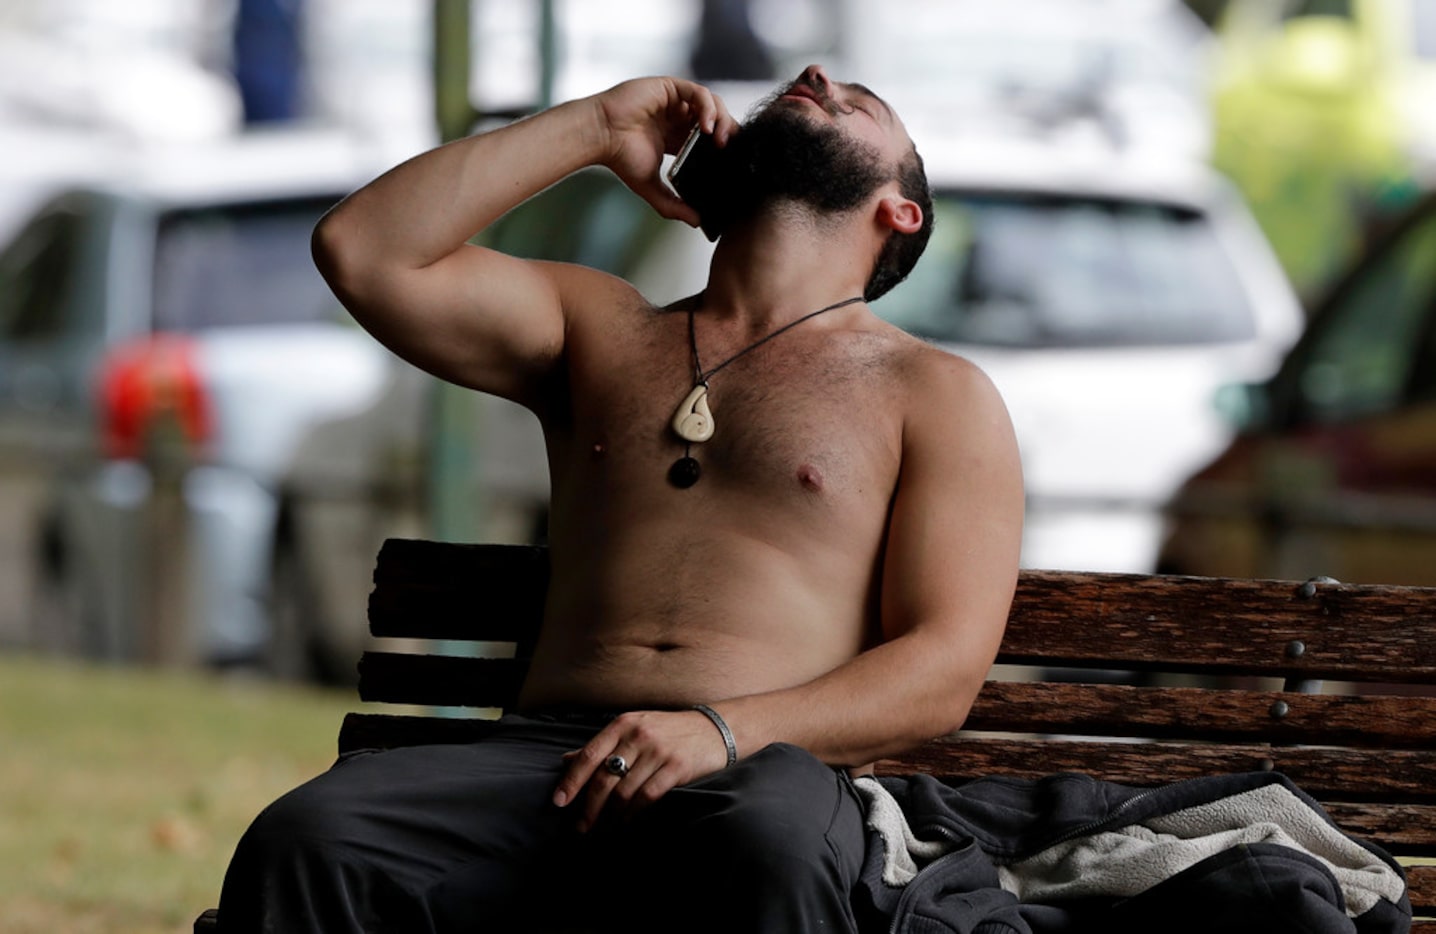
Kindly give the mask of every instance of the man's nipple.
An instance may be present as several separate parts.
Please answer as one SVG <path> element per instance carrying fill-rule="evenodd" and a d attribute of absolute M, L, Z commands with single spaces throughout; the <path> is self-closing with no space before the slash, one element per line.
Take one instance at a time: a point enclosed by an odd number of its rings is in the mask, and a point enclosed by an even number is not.
<path fill-rule="evenodd" d="M 804 489 L 816 493 L 822 491 L 824 484 L 822 473 L 816 466 L 806 463 L 799 466 L 797 473 L 797 478 Z"/>

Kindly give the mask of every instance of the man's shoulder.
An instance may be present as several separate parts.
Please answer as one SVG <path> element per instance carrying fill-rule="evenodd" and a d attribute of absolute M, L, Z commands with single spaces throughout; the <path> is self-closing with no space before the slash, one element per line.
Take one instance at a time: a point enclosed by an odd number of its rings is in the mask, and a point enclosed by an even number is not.
<path fill-rule="evenodd" d="M 892 359 L 902 387 L 904 435 L 911 441 L 936 441 L 947 443 L 962 439 L 973 440 L 987 436 L 994 431 L 1005 437 L 1011 433 L 1010 417 L 998 388 L 984 370 L 971 360 L 910 335 L 904 335 L 905 339 L 895 342 Z"/>
<path fill-rule="evenodd" d="M 649 317 L 661 311 L 630 282 L 619 276 L 580 264 L 552 261 L 535 261 L 556 289 L 563 308 L 570 337 L 578 333 L 590 333 L 596 329 L 600 332 L 632 323 L 635 317 Z"/>
<path fill-rule="evenodd" d="M 639 295 L 637 288 L 621 277 L 602 270 L 576 263 L 547 260 L 533 260 L 534 265 L 542 269 L 547 277 L 556 284 L 567 303 L 582 304 L 592 302 L 610 304 L 616 301 L 624 303 Z"/>
<path fill-rule="evenodd" d="M 996 388 L 983 370 L 971 360 L 907 333 L 892 325 L 887 325 L 886 333 L 890 342 L 889 365 L 911 391 L 932 398 L 934 393 L 940 399 L 977 394 L 996 398 Z"/>

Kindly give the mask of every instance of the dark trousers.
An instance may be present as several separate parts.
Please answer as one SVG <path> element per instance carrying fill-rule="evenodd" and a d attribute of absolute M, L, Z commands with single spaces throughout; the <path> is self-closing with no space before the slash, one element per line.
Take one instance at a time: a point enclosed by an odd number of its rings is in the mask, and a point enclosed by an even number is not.
<path fill-rule="evenodd" d="M 573 830 L 575 812 L 551 805 L 565 751 L 582 747 L 602 723 L 509 715 L 483 742 L 348 754 L 327 772 L 280 798 L 261 813 L 240 841 L 225 880 L 219 912 L 223 932 L 519 932 L 571 925 L 584 930 L 738 932 L 857 931 L 848 897 L 861 867 L 864 844 L 861 806 L 849 778 L 796 747 L 776 744 L 697 782 L 675 789 L 630 821 L 612 821 L 582 835 Z"/>

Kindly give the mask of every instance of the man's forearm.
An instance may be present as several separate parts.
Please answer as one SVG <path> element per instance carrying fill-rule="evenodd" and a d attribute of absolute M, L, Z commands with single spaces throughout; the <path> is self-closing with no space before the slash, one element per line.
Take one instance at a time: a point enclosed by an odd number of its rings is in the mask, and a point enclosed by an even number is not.
<path fill-rule="evenodd" d="M 964 719 L 986 676 L 993 650 L 976 639 L 968 646 L 950 637 L 939 639 L 916 633 L 878 645 L 816 680 L 793 688 L 725 700 L 711 705 L 727 720 L 743 756 L 776 741 L 799 745 L 829 764 L 857 766 L 891 755 L 957 728 Z"/>
<path fill-rule="evenodd" d="M 606 134 L 599 105 L 591 98 L 566 103 L 506 127 L 441 146 L 406 161 L 348 197 L 323 220 L 315 233 L 316 257 L 322 266 L 342 265 L 373 272 L 378 267 L 417 269 L 428 265 L 459 249 L 466 241 L 517 204 L 577 170 L 602 160 Z"/>

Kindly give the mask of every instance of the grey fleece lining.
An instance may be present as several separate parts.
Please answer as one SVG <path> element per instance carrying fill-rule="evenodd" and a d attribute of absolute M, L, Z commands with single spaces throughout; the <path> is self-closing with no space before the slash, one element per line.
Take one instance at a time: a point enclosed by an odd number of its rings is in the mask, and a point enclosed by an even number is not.
<path fill-rule="evenodd" d="M 1349 917 L 1365 913 L 1380 899 L 1398 903 L 1405 887 L 1397 871 L 1341 832 L 1282 785 L 1273 784 L 1127 826 L 1058 843 L 1030 857 L 998 868 L 1001 886 L 1025 902 L 1048 902 L 1098 895 L 1130 898 L 1208 857 L 1241 844 L 1268 843 L 1291 847 L 1320 861 L 1333 873 L 1343 892 Z M 886 851 L 883 882 L 896 886 L 907 885 L 923 865 L 953 848 L 948 842 L 917 840 L 897 802 L 875 779 L 863 778 L 856 783 L 868 807 L 867 826 L 881 835 Z"/>

